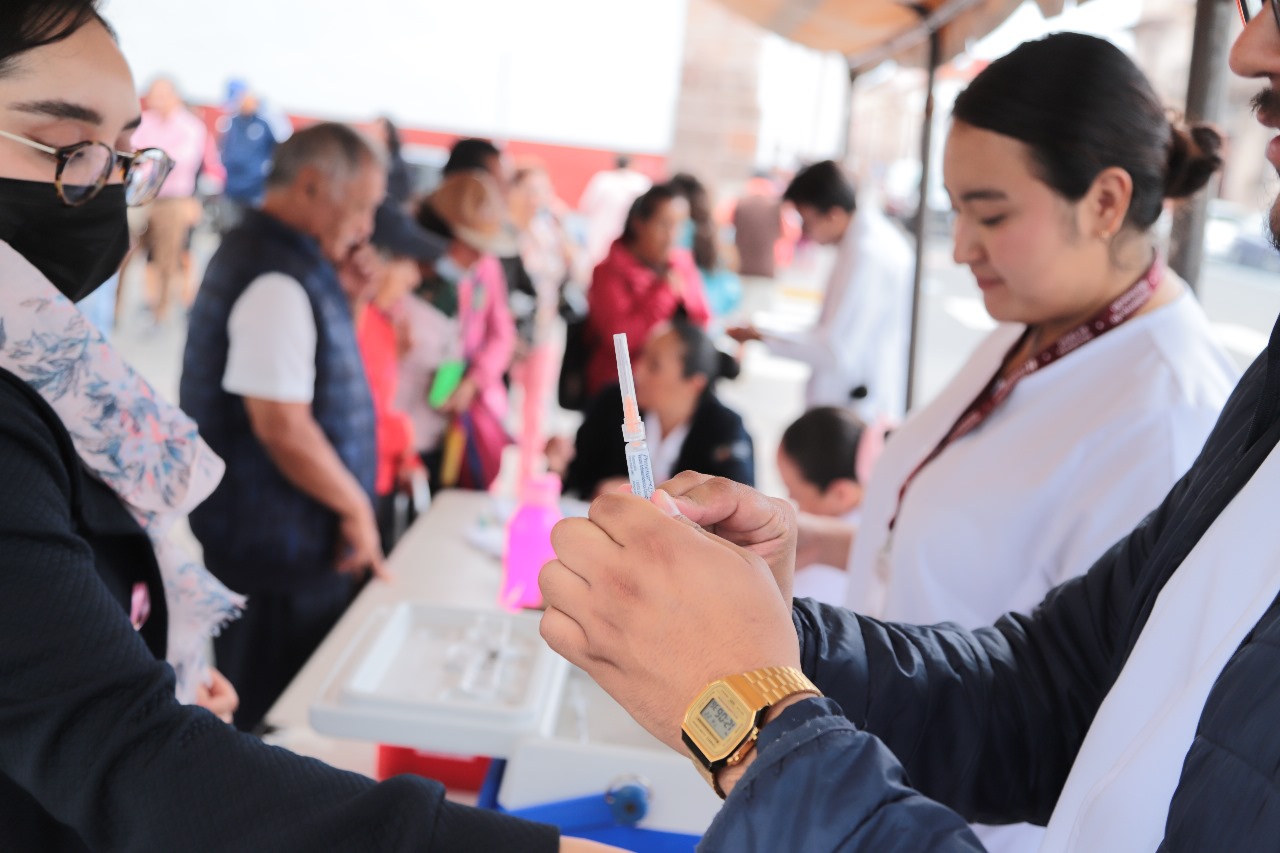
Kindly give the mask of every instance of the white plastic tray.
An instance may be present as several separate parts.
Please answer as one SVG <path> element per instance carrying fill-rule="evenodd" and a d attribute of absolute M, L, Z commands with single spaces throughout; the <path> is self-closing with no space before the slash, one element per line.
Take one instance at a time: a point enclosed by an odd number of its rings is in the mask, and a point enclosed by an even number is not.
<path fill-rule="evenodd" d="M 489 609 L 473 610 L 404 603 L 372 613 L 352 644 L 328 676 L 310 710 L 311 725 L 323 734 L 454 754 L 507 757 L 522 738 L 550 735 L 555 725 L 569 665 L 538 636 L 538 614 L 507 614 Z"/>

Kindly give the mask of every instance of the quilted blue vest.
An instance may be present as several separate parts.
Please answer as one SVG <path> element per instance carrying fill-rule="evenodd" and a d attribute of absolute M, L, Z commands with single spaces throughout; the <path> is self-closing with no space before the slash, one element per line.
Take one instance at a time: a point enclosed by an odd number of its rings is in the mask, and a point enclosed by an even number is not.
<path fill-rule="evenodd" d="M 228 322 L 232 308 L 250 283 L 265 273 L 282 273 L 300 282 L 310 301 L 317 329 L 315 389 L 311 412 L 340 457 L 372 498 L 376 468 L 374 413 L 349 306 L 335 271 L 313 239 L 260 212 L 250 211 L 241 225 L 226 235 L 210 262 L 190 317 L 180 390 L 181 407 L 197 421 L 202 436 L 227 465 L 226 475 L 212 496 L 190 516 L 191 528 L 203 546 L 206 565 L 228 586 L 242 592 L 285 592 L 333 572 L 338 544 L 338 516 L 296 488 L 280 473 L 252 432 L 242 399 L 221 389 L 228 355 Z"/>

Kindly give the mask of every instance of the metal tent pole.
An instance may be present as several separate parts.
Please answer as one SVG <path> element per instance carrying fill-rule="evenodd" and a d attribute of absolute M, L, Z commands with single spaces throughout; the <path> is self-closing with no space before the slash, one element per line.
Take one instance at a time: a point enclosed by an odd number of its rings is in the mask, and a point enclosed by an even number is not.
<path fill-rule="evenodd" d="M 914 222 L 915 246 L 915 263 L 911 315 L 911 330 L 909 343 L 906 400 L 908 410 L 912 407 L 914 400 L 915 382 L 925 250 L 925 236 L 928 212 L 928 197 L 932 168 L 932 144 L 935 103 L 935 82 L 941 54 L 941 34 L 939 29 L 932 29 L 929 36 L 929 54 L 926 98 L 921 136 L 921 173 L 917 209 Z M 919 7 L 923 15 L 928 11 Z"/>
<path fill-rule="evenodd" d="M 1231 43 L 1231 29 L 1236 13 L 1232 0 L 1197 0 L 1195 24 L 1186 103 L 1187 120 L 1193 122 L 1220 123 L 1224 113 L 1228 75 L 1227 59 Z M 1170 265 L 1193 289 L 1197 289 L 1203 258 L 1203 242 L 1209 196 L 1208 191 L 1201 191 L 1179 208 L 1175 214 L 1171 235 Z"/>
<path fill-rule="evenodd" d="M 852 66 L 848 67 L 847 88 L 843 118 L 843 122 L 840 129 L 840 140 L 839 144 L 840 162 L 847 165 L 850 158 L 852 145 L 852 122 L 854 112 L 853 108 L 856 83 L 859 71 Z"/>

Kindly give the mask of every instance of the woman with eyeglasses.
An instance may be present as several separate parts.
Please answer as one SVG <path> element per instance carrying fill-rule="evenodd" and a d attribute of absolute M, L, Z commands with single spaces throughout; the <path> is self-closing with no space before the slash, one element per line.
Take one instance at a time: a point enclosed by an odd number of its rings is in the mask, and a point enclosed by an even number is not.
<path fill-rule="evenodd" d="M 127 207 L 154 199 L 172 163 L 160 150 L 130 150 L 139 108 L 129 68 L 92 0 L 8 0 L 0 6 L 0 484 L 0 850 L 245 850 L 586 851 L 606 848 L 558 837 L 557 829 L 446 802 L 440 783 L 403 776 L 382 784 L 265 745 L 190 702 L 201 698 L 226 717 L 235 694 L 210 674 L 205 657 L 208 638 L 244 604 L 168 537 L 169 526 L 214 490 L 223 468 L 186 415 L 153 392 L 73 306 L 116 270 L 128 247 Z"/>

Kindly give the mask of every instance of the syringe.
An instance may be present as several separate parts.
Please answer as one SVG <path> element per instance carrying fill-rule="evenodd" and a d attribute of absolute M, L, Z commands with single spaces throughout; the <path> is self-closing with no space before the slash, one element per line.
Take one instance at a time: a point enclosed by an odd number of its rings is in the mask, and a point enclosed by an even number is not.
<path fill-rule="evenodd" d="M 638 408 L 626 333 L 613 335 L 624 413 L 623 432 L 628 473 L 632 494 L 650 499 L 655 491 L 650 457 L 646 442 L 645 427 Z"/>

